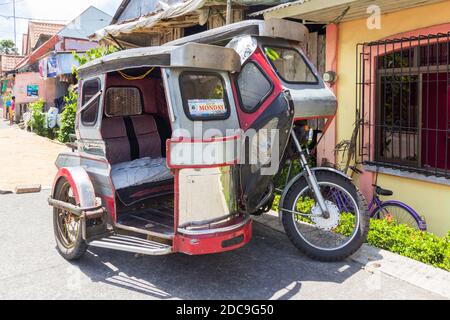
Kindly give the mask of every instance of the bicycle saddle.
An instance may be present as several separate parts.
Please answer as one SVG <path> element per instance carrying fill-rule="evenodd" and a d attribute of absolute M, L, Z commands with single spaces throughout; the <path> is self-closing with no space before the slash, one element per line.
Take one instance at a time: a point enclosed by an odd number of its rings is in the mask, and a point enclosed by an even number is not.
<path fill-rule="evenodd" d="M 384 196 L 392 196 L 394 194 L 393 191 L 381 188 L 382 187 L 376 186 L 375 185 L 376 189 L 375 190 L 377 195 Z"/>

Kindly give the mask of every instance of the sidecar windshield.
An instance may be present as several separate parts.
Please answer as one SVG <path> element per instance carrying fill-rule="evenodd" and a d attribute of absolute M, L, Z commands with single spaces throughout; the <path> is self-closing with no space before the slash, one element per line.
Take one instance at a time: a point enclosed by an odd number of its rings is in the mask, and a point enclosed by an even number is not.
<path fill-rule="evenodd" d="M 318 80 L 310 68 L 301 54 L 296 50 L 292 48 L 265 46 L 264 51 L 267 57 L 282 80 L 289 83 L 298 83 L 317 84 Z"/>

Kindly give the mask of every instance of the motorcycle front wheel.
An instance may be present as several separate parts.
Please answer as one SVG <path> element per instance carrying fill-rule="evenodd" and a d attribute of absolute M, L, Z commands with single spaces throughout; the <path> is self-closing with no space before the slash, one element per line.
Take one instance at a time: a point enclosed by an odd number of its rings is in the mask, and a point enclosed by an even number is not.
<path fill-rule="evenodd" d="M 332 172 L 315 172 L 318 184 L 329 213 L 330 218 L 324 218 L 319 205 L 315 199 L 314 191 L 309 187 L 306 178 L 301 178 L 289 190 L 283 202 L 282 221 L 287 235 L 293 244 L 304 254 L 316 260 L 327 262 L 341 261 L 355 253 L 366 240 L 370 222 L 367 204 L 363 196 L 349 179 L 339 174 Z"/>

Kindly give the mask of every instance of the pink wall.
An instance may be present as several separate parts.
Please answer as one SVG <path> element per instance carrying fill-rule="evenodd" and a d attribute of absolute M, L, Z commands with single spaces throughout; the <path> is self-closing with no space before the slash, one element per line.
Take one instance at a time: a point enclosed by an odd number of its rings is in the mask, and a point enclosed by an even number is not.
<path fill-rule="evenodd" d="M 20 73 L 16 75 L 14 88 L 13 92 L 16 97 L 16 102 L 17 104 L 34 102 L 42 98 L 46 103 L 53 104 L 56 97 L 56 79 L 52 78 L 45 80 L 41 79 L 38 72 L 28 72 L 26 73 Z M 39 97 L 27 97 L 27 85 L 39 85 L 39 92 L 38 90 Z"/>

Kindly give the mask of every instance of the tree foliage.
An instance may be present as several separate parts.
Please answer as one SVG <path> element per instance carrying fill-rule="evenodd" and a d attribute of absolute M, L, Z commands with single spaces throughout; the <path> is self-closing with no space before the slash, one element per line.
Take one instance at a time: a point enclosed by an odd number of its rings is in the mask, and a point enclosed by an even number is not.
<path fill-rule="evenodd" d="M 0 40 L 0 53 L 5 54 L 18 54 L 18 51 L 13 40 L 7 40 L 3 39 L 5 40 Z"/>
<path fill-rule="evenodd" d="M 75 133 L 76 105 L 77 107 L 77 94 L 73 90 L 69 90 L 68 94 L 64 97 L 65 107 L 61 115 L 61 125 L 58 132 L 58 137 L 57 137 L 59 141 L 65 143 L 70 141 L 70 135 Z"/>
<path fill-rule="evenodd" d="M 91 61 L 115 52 L 119 51 L 120 50 L 116 47 L 111 45 L 107 46 L 100 46 L 91 49 L 85 53 L 81 54 L 79 54 L 75 52 L 72 53 L 76 61 L 78 62 L 79 66 L 81 66 Z M 75 66 L 73 69 L 73 74 L 75 74 L 78 79 L 78 74 L 77 69 Z"/>

